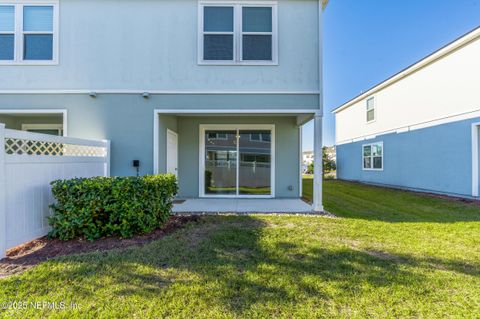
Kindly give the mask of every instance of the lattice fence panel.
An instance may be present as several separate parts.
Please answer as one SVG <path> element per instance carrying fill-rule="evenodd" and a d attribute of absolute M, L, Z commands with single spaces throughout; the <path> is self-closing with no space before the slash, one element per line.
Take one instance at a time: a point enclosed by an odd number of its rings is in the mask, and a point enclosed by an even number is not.
<path fill-rule="evenodd" d="M 64 156 L 92 157 L 102 157 L 106 156 L 106 149 L 102 147 L 86 146 L 82 145 L 64 144 L 64 150 L 63 148 Z"/>
<path fill-rule="evenodd" d="M 87 157 L 102 157 L 106 156 L 106 149 L 102 147 L 78 145 L 53 142 L 48 142 L 10 138 L 5 138 L 5 153 L 11 155 L 25 155 L 48 156 L 64 156 Z"/>

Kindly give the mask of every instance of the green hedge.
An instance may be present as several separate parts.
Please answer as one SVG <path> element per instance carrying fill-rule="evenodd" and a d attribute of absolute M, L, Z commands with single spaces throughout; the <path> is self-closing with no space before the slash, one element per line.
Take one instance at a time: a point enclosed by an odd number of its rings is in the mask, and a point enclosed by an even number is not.
<path fill-rule="evenodd" d="M 52 230 L 49 234 L 50 237 L 65 240 L 81 237 L 92 240 L 108 236 L 118 236 L 124 238 L 129 238 L 135 235 L 151 232 L 164 224 L 170 215 L 173 204 L 173 199 L 177 193 L 178 188 L 175 175 L 170 174 L 162 175 L 135 177 L 119 177 L 109 178 L 105 177 L 85 178 L 66 180 L 59 180 L 52 182 L 52 192 L 58 203 L 51 205 L 54 214 L 48 219 Z"/>

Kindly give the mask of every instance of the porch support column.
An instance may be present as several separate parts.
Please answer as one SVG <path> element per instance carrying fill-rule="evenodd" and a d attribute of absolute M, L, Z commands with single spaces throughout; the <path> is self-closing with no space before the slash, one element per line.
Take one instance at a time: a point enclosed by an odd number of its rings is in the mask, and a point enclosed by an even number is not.
<path fill-rule="evenodd" d="M 314 122 L 314 163 L 313 196 L 313 210 L 317 212 L 324 212 L 323 203 L 323 178 L 322 139 L 322 123 L 323 117 L 321 112 L 315 113 Z"/>

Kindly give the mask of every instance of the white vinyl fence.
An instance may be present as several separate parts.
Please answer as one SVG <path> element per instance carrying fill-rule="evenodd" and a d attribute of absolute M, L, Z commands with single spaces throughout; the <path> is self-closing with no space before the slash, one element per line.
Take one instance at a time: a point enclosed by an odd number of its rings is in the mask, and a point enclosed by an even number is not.
<path fill-rule="evenodd" d="M 50 183 L 57 179 L 67 179 L 79 177 L 109 176 L 110 164 L 110 141 L 88 140 L 32 133 L 21 131 L 5 129 L 5 125 L 0 123 L 0 259 L 4 257 L 7 250 L 18 245 L 48 234 L 49 228 L 47 218 L 51 212 L 49 207 L 53 202 Z"/>

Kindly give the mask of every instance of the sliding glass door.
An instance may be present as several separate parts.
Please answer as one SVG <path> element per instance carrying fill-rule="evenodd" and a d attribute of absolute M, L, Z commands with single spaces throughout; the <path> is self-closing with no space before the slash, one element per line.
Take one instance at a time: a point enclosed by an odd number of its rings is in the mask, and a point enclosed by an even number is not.
<path fill-rule="evenodd" d="M 237 132 L 233 131 L 207 130 L 205 134 L 205 195 L 236 195 L 237 179 Z"/>
<path fill-rule="evenodd" d="M 203 182 L 201 194 L 205 196 L 238 197 L 273 197 L 272 179 L 273 175 L 273 126 L 264 126 L 256 125 L 251 127 L 243 125 L 239 127 L 227 126 L 222 127 L 216 125 L 211 128 L 207 126 L 201 130 L 203 154 Z"/>
<path fill-rule="evenodd" d="M 271 195 L 271 132 L 267 130 L 239 130 L 239 181 L 238 190 L 240 195 Z"/>

